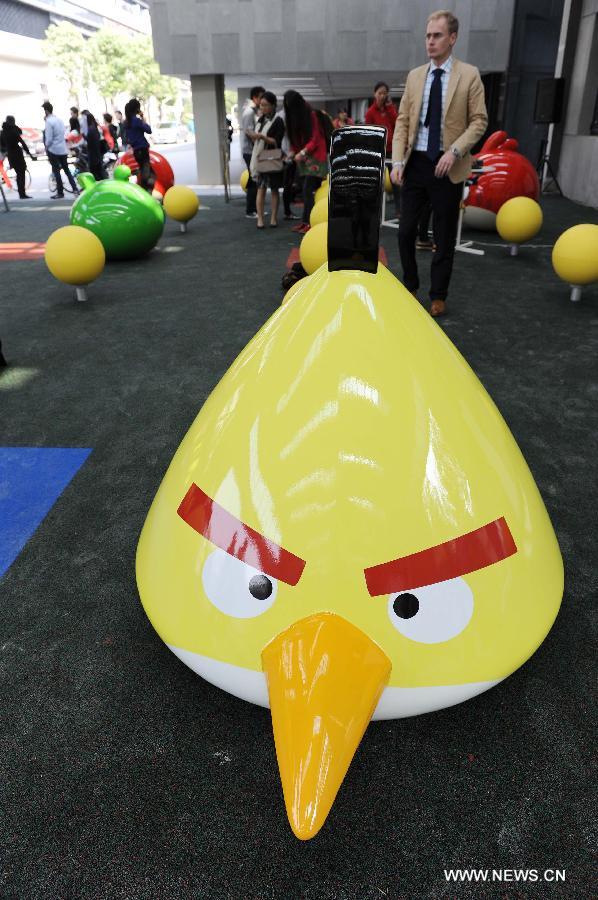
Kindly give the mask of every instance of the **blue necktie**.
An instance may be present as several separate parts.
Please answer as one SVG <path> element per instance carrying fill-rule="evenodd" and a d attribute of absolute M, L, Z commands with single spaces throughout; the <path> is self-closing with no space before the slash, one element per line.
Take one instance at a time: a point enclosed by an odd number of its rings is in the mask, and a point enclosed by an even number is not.
<path fill-rule="evenodd" d="M 442 94 L 441 78 L 445 71 L 440 68 L 436 68 L 433 73 L 433 81 L 430 90 L 427 112 L 424 124 L 429 129 L 428 134 L 428 140 L 426 154 L 434 163 L 440 154 L 441 136 Z"/>

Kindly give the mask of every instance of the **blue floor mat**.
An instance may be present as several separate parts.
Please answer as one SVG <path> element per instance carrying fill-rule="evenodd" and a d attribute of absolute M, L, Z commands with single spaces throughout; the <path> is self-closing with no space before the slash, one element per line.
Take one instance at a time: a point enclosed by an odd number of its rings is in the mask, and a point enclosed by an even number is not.
<path fill-rule="evenodd" d="M 62 448 L 0 447 L 0 577 L 5 573 L 91 452 L 88 448 Z"/>

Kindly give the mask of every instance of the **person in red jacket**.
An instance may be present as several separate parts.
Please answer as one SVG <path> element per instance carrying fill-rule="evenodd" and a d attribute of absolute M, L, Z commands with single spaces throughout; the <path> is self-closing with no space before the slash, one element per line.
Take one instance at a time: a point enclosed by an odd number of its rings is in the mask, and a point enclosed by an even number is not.
<path fill-rule="evenodd" d="M 290 89 L 284 96 L 284 105 L 286 129 L 292 154 L 287 154 L 287 158 L 294 158 L 297 162 L 299 173 L 303 178 L 303 212 L 302 223 L 293 229 L 304 233 L 310 229 L 309 218 L 314 202 L 314 194 L 328 173 L 328 153 L 330 137 L 332 132 L 332 122 L 326 114 L 319 111 L 314 111 L 300 93 Z"/>
<path fill-rule="evenodd" d="M 353 119 L 349 116 L 347 110 L 344 108 L 340 108 L 338 112 L 337 117 L 333 119 L 333 125 L 335 129 L 347 126 L 351 126 L 355 124 Z"/>
<path fill-rule="evenodd" d="M 382 126 L 386 128 L 386 155 L 389 160 L 392 156 L 392 141 L 396 121 L 398 114 L 397 110 L 389 97 L 389 87 L 385 82 L 381 81 L 376 84 L 374 90 L 374 101 L 368 109 L 365 118 L 365 124 L 370 125 Z"/>
<path fill-rule="evenodd" d="M 368 109 L 365 118 L 365 124 L 386 127 L 386 156 L 389 161 L 387 167 L 390 173 L 392 154 L 392 142 L 396 120 L 398 115 L 397 109 L 389 97 L 389 88 L 386 82 L 380 81 L 374 86 L 374 101 Z M 392 189 L 394 199 L 396 215 L 398 220 L 400 209 L 400 191 L 393 182 Z"/>

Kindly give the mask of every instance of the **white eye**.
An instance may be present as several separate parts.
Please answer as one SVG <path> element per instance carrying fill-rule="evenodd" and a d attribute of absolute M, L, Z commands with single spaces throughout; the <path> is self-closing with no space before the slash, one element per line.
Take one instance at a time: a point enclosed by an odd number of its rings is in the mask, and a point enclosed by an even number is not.
<path fill-rule="evenodd" d="M 388 604 L 388 614 L 393 626 L 406 637 L 419 643 L 434 644 L 449 640 L 457 636 L 469 623 L 474 607 L 472 591 L 461 577 L 431 585 L 389 595 Z"/>
<path fill-rule="evenodd" d="M 216 549 L 206 560 L 202 573 L 202 581 L 205 592 L 210 602 L 224 614 L 238 618 L 250 618 L 262 615 L 275 601 L 277 590 L 277 581 L 220 549 Z"/>

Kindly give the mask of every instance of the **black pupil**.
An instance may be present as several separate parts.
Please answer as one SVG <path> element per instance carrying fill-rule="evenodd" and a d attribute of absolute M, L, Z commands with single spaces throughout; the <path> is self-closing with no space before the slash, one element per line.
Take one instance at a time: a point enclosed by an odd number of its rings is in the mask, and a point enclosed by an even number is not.
<path fill-rule="evenodd" d="M 409 619 L 415 616 L 419 610 L 419 601 L 415 595 L 408 593 L 402 593 L 396 597 L 393 603 L 393 610 L 397 617 L 404 619 Z"/>
<path fill-rule="evenodd" d="M 272 593 L 272 584 L 270 580 L 267 576 L 261 574 L 259 575 L 255 575 L 250 579 L 248 587 L 250 592 L 255 599 L 260 600 L 266 600 Z"/>

